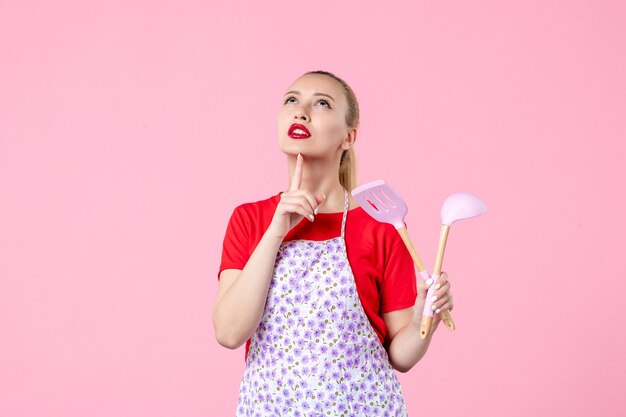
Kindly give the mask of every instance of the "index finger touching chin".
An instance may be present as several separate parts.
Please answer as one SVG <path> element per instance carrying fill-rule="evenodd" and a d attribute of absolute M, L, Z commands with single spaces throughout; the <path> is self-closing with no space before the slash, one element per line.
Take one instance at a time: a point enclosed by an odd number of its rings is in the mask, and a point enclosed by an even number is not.
<path fill-rule="evenodd" d="M 303 158 L 301 154 L 299 153 L 296 159 L 296 167 L 295 167 L 289 188 L 290 191 L 294 191 L 299 189 L 300 187 L 302 175 Z"/>

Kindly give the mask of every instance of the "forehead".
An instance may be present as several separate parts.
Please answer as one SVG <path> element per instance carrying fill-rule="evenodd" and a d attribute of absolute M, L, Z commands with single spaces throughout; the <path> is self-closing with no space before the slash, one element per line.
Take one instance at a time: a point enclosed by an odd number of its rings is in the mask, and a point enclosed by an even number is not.
<path fill-rule="evenodd" d="M 295 80 L 286 91 L 296 90 L 303 94 L 323 93 L 331 95 L 336 101 L 341 101 L 343 98 L 343 88 L 336 80 L 328 76 L 321 74 L 307 74 Z"/>

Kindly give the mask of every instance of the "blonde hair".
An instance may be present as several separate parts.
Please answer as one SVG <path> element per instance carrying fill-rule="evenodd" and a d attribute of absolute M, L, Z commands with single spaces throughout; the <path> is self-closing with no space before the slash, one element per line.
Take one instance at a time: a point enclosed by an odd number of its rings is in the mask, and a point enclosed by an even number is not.
<path fill-rule="evenodd" d="M 321 70 L 307 72 L 302 75 L 313 74 L 319 74 L 326 75 L 336 80 L 343 88 L 348 106 L 345 118 L 347 126 L 351 128 L 357 128 L 359 124 L 359 105 L 355 93 L 347 83 L 333 73 Z M 357 182 L 356 173 L 357 169 L 356 162 L 356 158 L 353 145 L 350 149 L 344 151 L 341 156 L 341 160 L 339 170 L 339 180 L 342 186 L 349 192 L 356 187 Z"/>

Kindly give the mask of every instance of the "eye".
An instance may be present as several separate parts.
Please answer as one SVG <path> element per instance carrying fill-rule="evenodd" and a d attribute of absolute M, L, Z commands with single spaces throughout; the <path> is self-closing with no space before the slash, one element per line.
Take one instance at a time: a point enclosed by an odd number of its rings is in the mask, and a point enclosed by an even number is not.
<path fill-rule="evenodd" d="M 318 103 L 324 103 L 328 109 L 332 108 L 327 100 L 323 99 L 321 99 L 316 102 Z M 287 104 L 290 103 L 290 100 L 297 98 L 293 96 L 289 96 L 284 100 L 283 104 Z"/>
<path fill-rule="evenodd" d="M 328 108 L 331 108 L 330 105 L 326 100 L 322 99 L 317 102 L 319 103 L 323 103 L 321 102 L 325 103 Z"/>

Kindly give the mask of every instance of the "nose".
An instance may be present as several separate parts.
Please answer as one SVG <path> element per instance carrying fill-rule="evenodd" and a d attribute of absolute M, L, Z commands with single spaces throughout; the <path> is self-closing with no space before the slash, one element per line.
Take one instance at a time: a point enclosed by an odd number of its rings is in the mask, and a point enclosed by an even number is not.
<path fill-rule="evenodd" d="M 307 113 L 302 110 L 303 109 L 298 109 L 294 117 L 296 120 L 300 120 L 300 119 L 304 121 L 308 121 L 308 117 Z"/>

